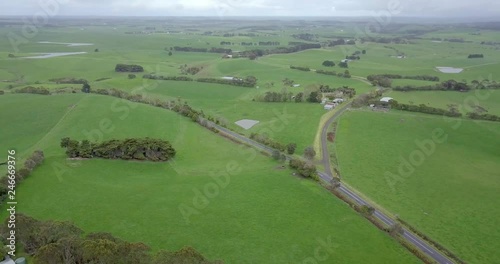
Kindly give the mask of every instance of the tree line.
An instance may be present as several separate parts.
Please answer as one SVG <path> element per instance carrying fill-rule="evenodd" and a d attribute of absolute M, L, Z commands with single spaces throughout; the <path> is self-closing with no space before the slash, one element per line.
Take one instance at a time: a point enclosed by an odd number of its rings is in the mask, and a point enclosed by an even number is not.
<path fill-rule="evenodd" d="M 61 140 L 60 146 L 66 149 L 66 155 L 70 158 L 94 158 L 113 159 L 134 160 L 163 161 L 167 161 L 176 155 L 176 151 L 168 141 L 157 139 L 146 138 L 142 139 L 138 138 L 134 138 L 119 140 L 115 139 L 102 142 L 101 143 L 91 142 L 87 140 L 79 141 L 70 139 L 69 137 L 66 137 Z"/>
<path fill-rule="evenodd" d="M 203 48 L 187 47 L 183 47 L 175 46 L 172 48 L 176 51 L 189 52 L 197 52 L 216 53 L 222 53 L 231 54 L 233 50 L 229 49 L 213 47 L 209 49 L 207 48 Z"/>
<path fill-rule="evenodd" d="M 141 94 L 131 94 L 124 91 L 117 89 L 113 88 L 108 90 L 104 89 L 100 89 L 91 92 L 98 94 L 111 96 L 139 103 L 147 104 L 152 106 L 161 108 L 173 111 L 183 116 L 190 118 L 194 122 L 196 122 L 202 126 L 216 133 L 220 132 L 214 127 L 214 123 L 227 129 L 229 129 L 227 126 L 227 122 L 221 118 L 210 116 L 205 114 L 202 110 L 198 111 L 189 106 L 187 102 L 182 102 L 180 99 L 176 100 L 164 101 L 157 99 L 151 99 L 143 97 Z"/>
<path fill-rule="evenodd" d="M 291 65 L 290 68 L 291 69 L 293 69 L 303 71 L 310 71 L 312 70 L 308 67 L 299 66 L 295 66 Z"/>
<path fill-rule="evenodd" d="M 14 175 L 15 175 L 14 179 L 8 174 L 0 178 L 0 204 L 6 200 L 9 191 L 14 191 L 15 189 L 14 187 L 20 185 L 18 184 L 28 177 L 34 169 L 42 164 L 45 158 L 42 150 L 36 150 L 27 158 L 22 167 L 18 167 Z"/>
<path fill-rule="evenodd" d="M 330 40 L 327 45 L 330 47 L 332 47 L 340 45 L 354 45 L 356 44 L 355 40 L 345 40 L 344 38 L 340 38 L 335 40 Z"/>
<path fill-rule="evenodd" d="M 437 90 L 442 91 L 454 91 L 465 92 L 470 90 L 474 88 L 472 87 L 465 82 L 461 82 L 453 80 L 448 80 L 446 81 L 445 81 L 435 85 L 419 86 L 418 87 L 410 85 L 393 87 L 393 90 L 398 91 L 433 91 Z"/>
<path fill-rule="evenodd" d="M 66 77 L 64 78 L 57 78 L 49 79 L 49 81 L 54 82 L 58 84 L 83 84 L 88 83 L 88 81 L 84 79 L 81 78 L 79 79 L 72 77 Z"/>
<path fill-rule="evenodd" d="M 428 106 L 424 104 L 416 105 L 405 104 L 399 103 L 395 100 L 392 100 L 390 103 L 391 108 L 404 111 L 417 112 L 418 112 L 435 115 L 442 115 L 450 117 L 460 117 L 463 115 L 457 111 L 457 110 L 453 108 L 449 110 L 442 109 Z"/>
<path fill-rule="evenodd" d="M 210 264 L 223 264 L 221 260 L 210 261 L 201 254 L 191 247 L 185 247 L 176 252 L 161 250 L 154 254 L 151 251 L 150 247 L 142 243 L 133 243 L 119 239 L 111 234 L 102 232 L 90 233 L 84 236 L 84 231 L 70 222 L 66 221 L 62 222 L 53 220 L 41 221 L 23 214 L 18 213 L 16 216 L 16 242 L 23 247 L 24 251 L 29 255 L 34 258 L 35 263 L 44 264 L 62 263 L 73 264 L 98 263 L 143 264 L 172 264 L 187 263 Z M 10 236 L 10 231 L 7 227 L 9 222 L 7 218 L 4 224 L 0 230 L 2 237 L 6 238 Z"/>
<path fill-rule="evenodd" d="M 163 80 L 184 81 L 193 81 L 209 83 L 215 83 L 229 85 L 245 87 L 254 87 L 257 83 L 257 79 L 253 76 L 248 76 L 244 78 L 234 78 L 230 80 L 214 78 L 202 78 L 194 79 L 189 77 L 183 76 L 158 76 L 151 74 L 147 74 L 143 75 L 143 79 Z"/>
<path fill-rule="evenodd" d="M 244 51 L 238 53 L 237 57 L 246 57 L 255 59 L 256 57 L 260 57 L 265 55 L 276 54 L 284 54 L 298 52 L 304 50 L 313 49 L 317 49 L 321 48 L 321 44 L 303 43 L 300 44 L 288 47 L 279 47 L 272 49 L 268 49 L 264 50 L 260 49 L 256 49 Z"/>
<path fill-rule="evenodd" d="M 376 75 L 371 75 L 367 76 L 368 81 L 369 81 L 375 86 L 387 87 L 391 87 L 392 85 L 392 80 L 395 79 L 404 79 L 423 80 L 428 81 L 439 82 L 439 77 L 435 76 L 425 75 L 407 76 L 396 74 L 380 74 Z"/>
<path fill-rule="evenodd" d="M 484 58 L 484 55 L 482 54 L 472 54 L 468 55 L 468 57 L 469 59 L 474 58 Z"/>
<path fill-rule="evenodd" d="M 338 72 L 340 73 L 338 73 L 334 71 L 328 71 L 319 69 L 315 71 L 317 72 L 315 73 L 319 74 L 335 76 L 343 78 L 351 78 L 351 74 L 350 73 L 348 70 L 345 70 L 344 73 Z"/>
<path fill-rule="evenodd" d="M 50 95 L 50 91 L 47 89 L 43 87 L 36 87 L 28 86 L 23 88 L 17 89 L 13 92 L 18 93 L 26 93 L 35 94 L 46 95 Z"/>
<path fill-rule="evenodd" d="M 144 72 L 144 68 L 142 66 L 138 65 L 133 65 L 121 64 L 117 64 L 115 67 L 115 71 L 118 72 Z"/>

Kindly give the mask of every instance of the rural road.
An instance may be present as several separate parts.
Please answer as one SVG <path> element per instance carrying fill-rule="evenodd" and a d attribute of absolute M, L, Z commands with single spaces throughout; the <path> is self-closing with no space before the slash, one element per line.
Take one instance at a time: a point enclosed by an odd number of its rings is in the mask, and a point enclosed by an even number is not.
<path fill-rule="evenodd" d="M 346 104 L 326 122 L 322 130 L 322 156 L 324 165 L 326 172 L 317 171 L 319 178 L 329 185 L 333 177 L 332 176 L 330 165 L 330 161 L 328 149 L 327 134 L 330 124 L 344 112 L 347 110 L 350 104 Z M 452 264 L 454 263 L 422 239 L 407 229 L 403 227 L 403 232 L 402 237 L 404 238 L 410 243 L 417 247 L 440 264 Z M 271 153 L 275 150 L 274 149 L 257 142 L 244 136 L 209 121 L 209 123 L 221 133 L 225 134 L 239 141 L 247 144 L 264 151 Z M 370 206 L 370 204 L 355 192 L 348 187 L 341 183 L 338 190 L 346 196 L 353 200 L 360 205 L 365 205 Z M 396 221 L 380 211 L 375 209 L 373 215 L 388 226 L 392 226 Z M 291 156 L 286 155 L 289 160 Z"/>
<path fill-rule="evenodd" d="M 328 129 L 333 122 L 337 118 L 349 108 L 350 104 L 346 104 L 328 120 L 325 123 L 321 133 L 322 155 L 322 161 L 324 165 L 325 172 L 318 171 L 318 175 L 324 182 L 329 184 L 333 178 L 330 166 L 330 157 L 328 149 L 328 144 L 327 137 Z M 410 243 L 417 247 L 440 264 L 452 264 L 453 262 L 431 246 L 425 241 L 405 228 L 403 226 L 403 232 L 402 236 Z M 353 191 L 344 185 L 341 182 L 337 190 L 360 205 L 365 205 L 373 207 L 365 200 Z M 375 209 L 373 215 L 389 227 L 396 223 L 396 221 L 380 211 Z"/>

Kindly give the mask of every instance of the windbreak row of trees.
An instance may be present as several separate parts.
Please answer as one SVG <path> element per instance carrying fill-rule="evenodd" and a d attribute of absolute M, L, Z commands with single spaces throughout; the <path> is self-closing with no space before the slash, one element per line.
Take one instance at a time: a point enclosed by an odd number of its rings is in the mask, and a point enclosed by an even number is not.
<path fill-rule="evenodd" d="M 463 115 L 459 112 L 454 108 L 447 110 L 428 106 L 424 104 L 416 105 L 404 104 L 396 102 L 398 101 L 392 100 L 390 103 L 391 107 L 398 110 L 414 112 L 418 112 L 435 115 L 442 115 L 450 117 L 460 117 Z"/>
<path fill-rule="evenodd" d="M 209 83 L 215 83 L 229 85 L 245 87 L 254 87 L 257 83 L 257 79 L 253 76 L 248 76 L 244 78 L 223 79 L 221 78 L 202 78 L 194 79 L 189 77 L 183 76 L 157 76 L 153 74 L 146 74 L 142 76 L 145 79 L 162 80 L 185 81 L 193 81 Z"/>
<path fill-rule="evenodd" d="M 28 93 L 32 94 L 49 95 L 50 93 L 51 92 L 47 89 L 43 87 L 36 87 L 28 86 L 23 88 L 17 89 L 13 92 L 18 93 Z"/>
<path fill-rule="evenodd" d="M 91 142 L 87 140 L 79 141 L 66 137 L 61 140 L 60 146 L 66 149 L 66 153 L 69 158 L 97 158 L 112 159 L 135 160 L 162 161 L 166 161 L 172 158 L 176 155 L 176 151 L 169 142 L 164 140 L 147 138 L 141 139 L 134 138 L 130 139 L 118 140 L 114 139 L 98 143 Z"/>
<path fill-rule="evenodd" d="M 484 58 L 484 55 L 482 54 L 472 54 L 468 55 L 469 60 L 471 58 Z"/>
<path fill-rule="evenodd" d="M 395 74 L 380 74 L 378 75 L 370 75 L 366 78 L 375 86 L 388 87 L 392 87 L 392 80 L 395 79 L 404 79 L 421 80 L 428 81 L 439 82 L 439 77 L 435 76 L 425 75 L 407 76 Z"/>
<path fill-rule="evenodd" d="M 35 263 L 42 264 L 68 263 L 69 264 L 101 263 L 140 264 L 174 264 L 187 263 L 210 264 L 222 264 L 223 262 L 219 260 L 213 262 L 208 260 L 201 254 L 191 247 L 185 247 L 176 252 L 171 252 L 164 250 L 160 250 L 156 254 L 152 254 L 150 247 L 142 243 L 133 243 L 122 240 L 109 233 L 97 232 L 99 233 L 90 233 L 84 236 L 84 231 L 70 222 L 52 221 L 54 220 L 40 221 L 31 217 L 18 213 L 16 216 L 16 242 L 23 247 L 24 251 L 34 258 Z M 10 231 L 8 228 L 8 217 L 0 230 L 1 236 L 5 238 L 10 237 Z"/>
<path fill-rule="evenodd" d="M 317 49 L 321 48 L 321 44 L 307 43 L 302 43 L 300 44 L 288 47 L 279 47 L 272 49 L 265 49 L 267 50 L 257 49 L 239 52 L 236 57 L 247 57 L 251 59 L 255 59 L 256 57 L 260 57 L 265 55 L 276 54 L 284 54 L 297 52 L 310 49 Z"/>
<path fill-rule="evenodd" d="M 293 69 L 303 71 L 310 71 L 312 70 L 308 67 L 299 66 L 295 66 L 291 65 L 290 68 L 291 69 Z"/>
<path fill-rule="evenodd" d="M 398 91 L 432 91 L 436 90 L 443 91 L 458 91 L 463 92 L 468 91 L 472 89 L 471 85 L 470 87 L 466 82 L 460 82 L 453 80 L 449 80 L 435 85 L 419 86 L 418 87 L 409 85 L 403 86 L 398 86 L 393 88 L 393 90 Z"/>
<path fill-rule="evenodd" d="M 58 84 L 83 84 L 88 83 L 88 81 L 84 79 L 81 78 L 79 79 L 72 77 L 66 77 L 64 78 L 57 78 L 49 79 L 49 81 L 54 82 Z"/>
<path fill-rule="evenodd" d="M 272 148 L 278 150 L 282 152 L 286 150 L 287 148 L 287 146 L 286 145 L 279 142 L 275 141 L 271 139 L 266 135 L 262 135 L 257 133 L 251 133 L 250 135 L 250 139 L 254 140 L 262 144 Z"/>
<path fill-rule="evenodd" d="M 43 151 L 39 150 L 35 150 L 31 156 L 27 158 L 22 167 L 18 165 L 15 171 L 14 177 L 8 174 L 0 178 L 0 204 L 5 201 L 10 191 L 15 191 L 15 187 L 19 185 L 19 183 L 28 177 L 35 168 L 42 164 L 45 158 Z M 7 167 L 9 171 L 13 170 L 9 163 L 7 163 Z"/>
<path fill-rule="evenodd" d="M 174 45 L 173 50 L 177 51 L 188 52 L 196 52 L 215 53 L 224 53 L 228 54 L 232 53 L 232 50 L 230 49 L 223 48 L 213 47 L 209 49 L 208 48 L 204 48 L 186 47 L 175 46 Z"/>
<path fill-rule="evenodd" d="M 118 72 L 144 72 L 144 68 L 142 66 L 138 65 L 133 65 L 121 64 L 117 64 L 115 67 L 115 71 Z"/>
<path fill-rule="evenodd" d="M 469 112 L 466 116 L 471 119 L 478 120 L 484 120 L 491 121 L 500 122 L 500 116 L 495 115 L 491 114 L 484 113 Z"/>

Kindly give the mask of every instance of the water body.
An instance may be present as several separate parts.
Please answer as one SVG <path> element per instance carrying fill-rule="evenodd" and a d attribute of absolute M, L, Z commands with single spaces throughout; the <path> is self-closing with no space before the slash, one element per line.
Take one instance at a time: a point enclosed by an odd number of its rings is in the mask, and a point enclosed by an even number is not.
<path fill-rule="evenodd" d="M 20 58 L 31 59 L 44 59 L 56 57 L 66 56 L 73 55 L 85 54 L 88 52 L 57 52 L 55 53 L 35 53 L 39 55 L 34 56 L 22 57 Z"/>
<path fill-rule="evenodd" d="M 445 73 L 450 73 L 455 74 L 460 73 L 464 70 L 462 68 L 446 67 L 436 67 L 440 72 Z"/>
<path fill-rule="evenodd" d="M 40 41 L 39 44 L 49 44 L 66 45 L 68 47 L 88 46 L 91 46 L 95 44 L 91 43 L 72 43 L 54 42 L 44 41 Z"/>

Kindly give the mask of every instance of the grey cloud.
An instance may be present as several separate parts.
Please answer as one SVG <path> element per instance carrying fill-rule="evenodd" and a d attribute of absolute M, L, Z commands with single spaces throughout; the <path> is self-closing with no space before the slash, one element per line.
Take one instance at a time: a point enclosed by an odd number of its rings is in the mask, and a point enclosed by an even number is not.
<path fill-rule="evenodd" d="M 315 0 L 311 1 L 299 0 L 166 0 L 128 0 L 18 0 L 14 1 L 0 1 L 0 15 L 31 15 L 41 9 L 38 3 L 51 1 L 68 2 L 61 5 L 60 15 L 193 15 L 216 16 L 222 12 L 227 15 L 263 16 L 270 15 L 305 16 L 363 16 L 386 10 L 395 3 L 401 6 L 401 16 L 450 16 L 461 17 L 500 16 L 500 1 L 484 0 L 469 1 L 465 0 Z"/>

